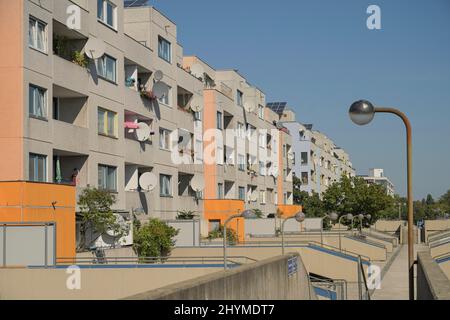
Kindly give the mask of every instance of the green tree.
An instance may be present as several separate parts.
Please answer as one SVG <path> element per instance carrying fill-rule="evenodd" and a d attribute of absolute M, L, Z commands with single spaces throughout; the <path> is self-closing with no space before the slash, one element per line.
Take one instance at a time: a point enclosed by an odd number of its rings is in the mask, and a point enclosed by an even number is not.
<path fill-rule="evenodd" d="M 326 191 L 323 196 L 323 206 L 326 212 L 337 212 L 339 216 L 350 213 L 354 215 L 364 214 L 365 215 L 369 214 L 372 216 L 370 223 L 376 221 L 382 212 L 393 205 L 394 199 L 386 194 L 385 190 L 382 186 L 375 184 L 368 184 L 363 178 L 357 177 L 349 178 L 345 176 L 342 176 L 341 180 L 331 185 Z"/>
<path fill-rule="evenodd" d="M 77 250 L 80 251 L 84 251 L 90 244 L 86 242 L 86 233 L 89 228 L 93 228 L 93 231 L 101 235 L 102 234 L 109 230 L 113 230 L 117 238 L 122 237 L 124 230 L 122 230 L 111 208 L 116 201 L 115 196 L 106 191 L 93 188 L 85 188 L 79 198 L 78 203 L 81 212 L 77 215 L 80 219 L 80 241 Z"/>
<path fill-rule="evenodd" d="M 133 249 L 142 262 L 156 262 L 159 260 L 164 261 L 164 257 L 169 256 L 175 244 L 174 237 L 180 232 L 177 230 L 158 219 L 151 219 L 146 223 L 145 223 L 138 228 L 134 227 L 134 240 Z M 150 257 L 154 258 L 157 257 L 157 259 L 143 260 Z"/>
<path fill-rule="evenodd" d="M 309 195 L 308 192 L 300 191 L 301 181 L 298 177 L 294 177 L 293 184 L 294 204 L 302 206 L 305 216 L 310 217 L 323 217 L 326 213 L 325 209 L 324 209 L 322 201 L 317 193 L 312 192 L 312 195 Z"/>

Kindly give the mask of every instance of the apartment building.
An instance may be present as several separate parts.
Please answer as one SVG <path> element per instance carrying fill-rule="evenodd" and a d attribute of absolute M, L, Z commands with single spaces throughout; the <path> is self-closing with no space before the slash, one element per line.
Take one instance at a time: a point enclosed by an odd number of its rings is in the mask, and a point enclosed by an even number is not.
<path fill-rule="evenodd" d="M 204 173 L 207 178 L 204 191 L 204 201 L 213 200 L 231 200 L 235 199 L 245 201 L 245 209 L 259 209 L 266 216 L 283 210 L 283 206 L 291 206 L 293 202 L 292 187 L 292 166 L 291 161 L 288 157 L 292 145 L 290 135 L 287 129 L 276 125 L 279 120 L 278 115 L 266 107 L 266 101 L 264 92 L 252 85 L 236 70 L 216 70 L 196 56 L 184 57 L 184 68 L 203 79 L 204 85 L 204 149 L 208 150 L 212 144 L 216 150 L 215 161 L 209 163 L 204 161 Z M 210 214 L 205 210 L 205 218 L 211 222 L 210 229 L 219 223 L 216 214 Z"/>
<path fill-rule="evenodd" d="M 348 155 L 345 150 L 339 147 L 328 137 L 324 134 L 316 130 L 313 130 L 313 125 L 305 125 L 295 121 L 291 110 L 287 109 L 284 113 L 285 119 L 290 120 L 282 123 L 290 130 L 292 135 L 295 164 L 293 168 L 294 173 L 301 181 L 301 191 L 307 191 L 309 194 L 316 193 L 322 196 L 329 186 L 335 182 L 339 181 L 343 174 L 348 177 L 355 177 L 355 171 Z"/>
<path fill-rule="evenodd" d="M 382 186 L 386 190 L 386 194 L 393 197 L 395 194 L 395 189 L 394 185 L 390 180 L 389 178 L 384 175 L 384 169 L 375 168 L 371 168 L 368 175 L 363 175 L 359 176 L 361 177 L 369 184 L 378 184 Z"/>
<path fill-rule="evenodd" d="M 195 175 L 203 179 L 203 167 L 194 165 L 195 152 L 192 140 L 187 139 L 178 153 L 187 156 L 190 162 L 174 164 L 172 148 L 181 137 L 193 137 L 196 129 L 201 131 L 202 123 L 189 109 L 189 103 L 195 96 L 203 101 L 203 83 L 182 68 L 183 48 L 177 42 L 177 29 L 175 24 L 152 7 L 138 7 L 124 8 L 123 0 L 19 0 L 2 2 L 2 24 L 1 31 L 4 36 L 1 64 L 2 69 L 1 116 L 9 123 L 0 129 L 0 147 L 7 152 L 0 166 L 0 180 L 19 180 L 76 185 L 78 195 L 86 187 L 97 187 L 111 192 L 118 198 L 113 210 L 117 212 L 138 212 L 143 220 L 149 217 L 174 218 L 179 208 L 202 212 L 202 203 L 189 185 Z M 139 184 L 139 178 L 146 172 L 152 172 L 157 179 L 155 188 L 146 190 Z M 142 123 L 150 129 L 148 138 L 139 140 L 135 129 Z M 101 50 L 101 56 L 94 59 L 85 58 L 86 46 Z M 158 100 L 151 92 L 156 82 L 163 82 L 164 93 Z M 79 25 L 75 28 L 68 26 L 69 12 L 78 12 Z"/>

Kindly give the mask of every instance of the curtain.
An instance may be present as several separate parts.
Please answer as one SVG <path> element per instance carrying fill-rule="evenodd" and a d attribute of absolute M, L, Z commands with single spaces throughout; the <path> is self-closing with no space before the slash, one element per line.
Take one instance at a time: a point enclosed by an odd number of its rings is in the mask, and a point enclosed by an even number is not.
<path fill-rule="evenodd" d="M 36 21 L 32 19 L 29 19 L 29 45 L 32 47 L 36 47 L 35 39 L 36 31 Z"/>
<path fill-rule="evenodd" d="M 38 22 L 37 31 L 37 48 L 44 51 L 45 49 L 45 28 L 46 28 L 44 24 Z"/>

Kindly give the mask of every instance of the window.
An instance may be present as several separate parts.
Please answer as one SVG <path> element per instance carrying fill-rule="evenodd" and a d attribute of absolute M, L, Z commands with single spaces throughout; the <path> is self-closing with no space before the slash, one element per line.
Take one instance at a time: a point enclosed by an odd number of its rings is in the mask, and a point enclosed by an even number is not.
<path fill-rule="evenodd" d="M 32 116 L 42 118 L 46 118 L 47 114 L 47 90 L 38 86 L 30 85 L 29 88 L 29 114 Z"/>
<path fill-rule="evenodd" d="M 245 171 L 245 156 L 240 154 L 238 154 L 238 169 L 241 171 Z"/>
<path fill-rule="evenodd" d="M 260 105 L 258 105 L 258 115 L 260 119 L 264 119 L 264 106 Z"/>
<path fill-rule="evenodd" d="M 264 162 L 263 161 L 259 161 L 259 172 L 260 176 L 265 176 L 266 174 L 266 166 Z"/>
<path fill-rule="evenodd" d="M 217 129 L 222 130 L 223 130 L 223 117 L 221 112 L 217 112 Z"/>
<path fill-rule="evenodd" d="M 223 183 L 219 183 L 217 189 L 217 195 L 218 199 L 223 199 L 224 197 L 224 187 Z"/>
<path fill-rule="evenodd" d="M 237 96 L 236 101 L 238 106 L 243 106 L 243 92 L 242 92 L 239 90 L 237 90 Z"/>
<path fill-rule="evenodd" d="M 171 43 L 165 39 L 160 36 L 158 38 L 158 54 L 160 58 L 168 62 L 169 63 L 171 63 Z"/>
<path fill-rule="evenodd" d="M 201 161 L 203 160 L 203 142 L 200 140 L 196 140 L 195 144 L 195 148 L 196 160 Z"/>
<path fill-rule="evenodd" d="M 282 148 L 283 157 L 286 158 L 287 152 L 287 150 L 286 145 L 283 145 Z"/>
<path fill-rule="evenodd" d="M 274 198 L 273 202 L 276 206 L 278 203 L 278 192 L 274 192 Z"/>
<path fill-rule="evenodd" d="M 159 131 L 160 136 L 159 139 L 159 147 L 162 149 L 166 150 L 170 150 L 170 136 L 171 132 L 170 131 L 166 129 L 160 128 Z"/>
<path fill-rule="evenodd" d="M 97 0 L 97 18 L 104 23 L 113 28 L 116 29 L 116 6 L 111 2 L 107 0 Z"/>
<path fill-rule="evenodd" d="M 260 191 L 260 204 L 265 205 L 266 203 L 266 191 L 264 190 L 265 191 Z"/>
<path fill-rule="evenodd" d="M 117 64 L 116 59 L 111 57 L 105 54 L 102 58 L 98 59 L 97 64 L 97 70 L 98 76 L 110 81 L 116 83 L 116 66 Z"/>
<path fill-rule="evenodd" d="M 306 152 L 302 152 L 301 155 L 301 165 L 308 165 L 308 153 Z"/>
<path fill-rule="evenodd" d="M 160 195 L 166 197 L 170 197 L 172 194 L 171 179 L 173 178 L 169 175 L 160 174 Z"/>
<path fill-rule="evenodd" d="M 47 24 L 35 18 L 30 16 L 29 21 L 29 47 L 43 52 L 47 52 Z"/>
<path fill-rule="evenodd" d="M 29 156 L 29 180 L 35 182 L 46 182 L 47 180 L 47 156 L 43 155 L 36 154 L 30 153 Z"/>
<path fill-rule="evenodd" d="M 99 107 L 98 110 L 98 134 L 103 135 L 111 137 L 117 137 L 117 113 Z"/>
<path fill-rule="evenodd" d="M 289 194 L 285 193 L 283 195 L 283 204 L 286 204 L 284 205 L 288 204 L 288 195 Z"/>
<path fill-rule="evenodd" d="M 239 186 L 238 191 L 239 200 L 244 200 L 245 202 L 245 187 L 240 187 Z"/>
<path fill-rule="evenodd" d="M 237 125 L 237 134 L 239 138 L 245 138 L 245 128 L 243 123 L 238 122 Z"/>
<path fill-rule="evenodd" d="M 254 135 L 256 132 L 256 128 L 250 124 L 247 124 L 248 139 L 251 140 L 254 136 Z"/>
<path fill-rule="evenodd" d="M 162 97 L 158 99 L 159 102 L 168 106 L 171 106 L 171 90 L 172 88 L 166 84 L 166 85 L 167 90 L 166 91 Z"/>
<path fill-rule="evenodd" d="M 209 232 L 217 231 L 220 230 L 221 222 L 220 220 L 209 220 Z"/>
<path fill-rule="evenodd" d="M 259 143 L 259 147 L 265 148 L 267 146 L 266 139 L 267 135 L 264 133 L 259 133 L 258 136 Z"/>
<path fill-rule="evenodd" d="M 109 191 L 116 192 L 117 190 L 117 168 L 112 166 L 102 165 L 98 164 L 98 188 L 101 189 Z"/>
<path fill-rule="evenodd" d="M 309 181 L 308 183 L 308 172 L 302 172 L 301 175 L 301 184 L 304 185 L 308 185 Z"/>

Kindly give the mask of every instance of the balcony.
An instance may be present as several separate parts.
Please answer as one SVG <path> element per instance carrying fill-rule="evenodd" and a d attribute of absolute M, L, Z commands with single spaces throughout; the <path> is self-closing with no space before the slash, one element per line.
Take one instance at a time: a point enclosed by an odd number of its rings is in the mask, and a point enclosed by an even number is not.
<path fill-rule="evenodd" d="M 53 120 L 53 144 L 56 149 L 62 150 L 75 153 L 82 154 L 89 154 L 89 129 L 61 121 Z"/>
<path fill-rule="evenodd" d="M 83 35 L 88 38 L 89 34 L 89 13 L 87 10 L 87 0 L 58 0 L 53 2 L 53 16 L 54 20 L 55 20 L 61 24 L 66 25 L 68 17 L 67 10 L 69 6 L 75 5 L 79 7 L 81 16 L 79 21 L 80 23 L 79 29 L 76 32 Z M 76 31 L 71 30 L 72 32 Z"/>
<path fill-rule="evenodd" d="M 88 96 L 89 94 L 88 86 L 89 82 L 89 74 L 87 69 L 56 55 L 53 55 L 53 79 L 55 84 L 81 96 Z"/>

